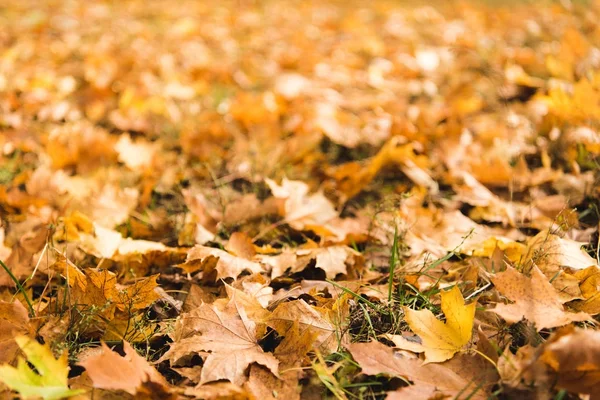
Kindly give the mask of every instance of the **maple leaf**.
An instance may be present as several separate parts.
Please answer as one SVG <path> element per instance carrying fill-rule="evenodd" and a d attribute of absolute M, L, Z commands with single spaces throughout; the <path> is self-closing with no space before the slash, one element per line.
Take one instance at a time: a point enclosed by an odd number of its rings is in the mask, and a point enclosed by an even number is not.
<path fill-rule="evenodd" d="M 336 327 L 330 318 L 328 310 L 308 305 L 304 300 L 297 300 L 280 304 L 273 312 L 266 322 L 269 326 L 276 330 L 280 335 L 285 336 L 293 332 L 292 328 L 297 324 L 299 325 L 299 332 L 293 335 L 294 337 L 303 336 L 305 331 L 313 332 L 317 336 L 313 345 L 321 348 L 329 352 L 337 350 Z"/>
<path fill-rule="evenodd" d="M 123 341 L 123 349 L 125 354 L 123 357 L 113 351 L 104 343 L 102 343 L 102 351 L 88 357 L 78 364 L 85 368 L 93 383 L 94 388 L 109 390 L 123 390 L 135 396 L 139 391 L 144 392 L 144 384 L 151 382 L 152 386 L 153 396 L 161 394 L 161 398 L 169 398 L 169 394 L 170 390 L 167 383 L 160 373 L 135 351 L 128 342 Z"/>
<path fill-rule="evenodd" d="M 520 273 L 512 267 L 507 267 L 506 271 L 497 274 L 491 278 L 498 291 L 515 303 L 511 304 L 498 304 L 492 310 L 509 323 L 517 323 L 524 318 L 534 323 L 538 331 L 547 328 L 557 327 L 576 321 L 585 321 L 591 318 L 588 313 L 573 313 L 565 312 L 557 293 L 553 286 L 549 283 L 547 277 L 534 265 L 530 278 Z"/>
<path fill-rule="evenodd" d="M 271 271 L 271 278 L 275 278 L 285 274 L 288 269 L 290 274 L 296 273 L 302 271 L 314 260 L 314 266 L 324 271 L 328 279 L 335 279 L 338 274 L 348 274 L 348 267 L 359 267 L 362 263 L 362 257 L 360 253 L 349 247 L 340 245 L 334 246 L 310 248 L 291 250 L 287 249 L 280 254 L 273 256 L 268 256 L 264 255 L 259 258 L 262 263 L 273 267 Z"/>
<path fill-rule="evenodd" d="M 107 270 L 87 269 L 84 274 L 74 267 L 67 265 L 68 270 L 71 271 L 68 281 L 71 288 L 70 295 L 71 302 L 78 306 L 92 306 L 97 308 L 97 313 L 102 318 L 97 318 L 87 327 L 88 333 L 95 331 L 100 332 L 105 331 L 104 340 L 115 340 L 122 339 L 124 335 L 131 334 L 134 326 L 140 326 L 141 317 L 140 311 L 148 307 L 160 297 L 156 291 L 158 274 L 140 280 L 133 284 L 126 287 L 117 287 L 117 278 L 115 274 Z M 146 326 L 143 332 L 133 332 L 135 336 L 128 336 L 128 340 L 141 340 L 152 336 L 154 330 L 153 326 Z"/>
<path fill-rule="evenodd" d="M 258 365 L 251 365 L 248 381 L 244 384 L 244 388 L 250 392 L 256 399 L 267 400 L 275 400 L 279 399 L 294 400 L 299 400 L 301 397 L 301 389 L 298 382 L 297 374 L 290 373 L 283 375 L 282 379 L 276 377 L 267 369 Z"/>
<path fill-rule="evenodd" d="M 74 211 L 68 216 L 62 219 L 62 227 L 56 230 L 53 236 L 54 240 L 78 240 L 80 237 L 80 233 L 93 233 L 93 224 L 87 216 L 78 211 Z"/>
<path fill-rule="evenodd" d="M 188 328 L 200 333 L 176 341 L 162 359 L 169 359 L 174 363 L 185 355 L 195 353 L 208 352 L 201 374 L 201 384 L 224 379 L 236 384 L 241 384 L 246 380 L 245 372 L 250 364 L 257 363 L 267 367 L 273 374 L 278 375 L 278 367 L 279 361 L 271 354 L 264 352 L 258 343 L 257 330 L 257 324 L 249 318 L 242 304 L 236 301 L 236 295 L 220 308 L 216 305 L 203 304 L 185 316 L 185 323 L 190 323 Z"/>
<path fill-rule="evenodd" d="M 83 393 L 83 390 L 70 390 L 68 384 L 68 374 L 69 370 L 67 356 L 65 351 L 60 358 L 55 359 L 48 345 L 42 345 L 27 336 L 16 336 L 15 340 L 27 358 L 27 361 L 20 357 L 16 368 L 5 364 L 0 366 L 0 381 L 26 398 L 40 397 L 46 400 L 61 399 Z M 28 362 L 35 367 L 36 372 L 29 367 Z"/>
<path fill-rule="evenodd" d="M 536 351 L 536 349 L 530 345 L 525 345 L 517 350 L 516 354 L 512 354 L 508 347 L 504 351 L 500 357 L 498 358 L 497 367 L 498 372 L 503 383 L 510 387 L 519 388 L 533 383 L 530 374 L 525 373 L 530 365 Z"/>
<path fill-rule="evenodd" d="M 85 270 L 85 281 L 77 274 L 72 281 L 72 286 L 70 294 L 72 303 L 79 305 L 90 305 L 100 307 L 100 315 L 107 319 L 112 319 L 119 299 L 119 292 L 116 287 L 117 283 L 116 275 L 108 270 L 90 269 Z"/>
<path fill-rule="evenodd" d="M 94 221 L 100 225 L 111 228 L 126 221 L 130 213 L 137 205 L 139 196 L 139 192 L 137 188 L 126 188 L 122 189 L 115 186 L 106 184 L 101 191 L 91 198 L 91 200 L 86 205 Z"/>
<path fill-rule="evenodd" d="M 371 342 L 367 343 L 354 343 L 347 346 L 354 359 L 360 366 L 363 373 L 369 375 L 386 374 L 410 380 L 413 384 L 398 391 L 393 398 L 410 398 L 435 399 L 443 397 L 456 397 L 463 393 L 469 393 L 471 399 L 488 399 L 487 390 L 497 381 L 497 374 L 492 365 L 481 357 L 462 354 L 450 360 L 440 364 L 423 364 L 419 359 L 408 358 L 379 342 Z"/>
<path fill-rule="evenodd" d="M 94 222 L 94 234 L 80 234 L 80 239 L 79 246 L 88 253 L 100 258 L 115 259 L 119 256 L 126 256 L 134 254 L 142 254 L 154 251 L 162 251 L 164 252 L 172 250 L 160 242 L 155 242 L 144 240 L 136 240 L 129 238 L 123 238 L 119 232 L 104 227 Z"/>
<path fill-rule="evenodd" d="M 535 263 L 543 272 L 550 271 L 554 273 L 561 267 L 567 267 L 578 270 L 584 269 L 591 266 L 598 266 L 598 262 L 588 254 L 581 248 L 587 243 L 578 242 L 573 240 L 562 238 L 556 235 L 551 234 L 546 231 L 542 231 L 528 241 L 528 252 L 526 261 Z"/>
<path fill-rule="evenodd" d="M 258 298 L 235 288 L 227 284 L 224 284 L 230 301 L 234 301 L 238 305 L 242 307 L 250 319 L 255 322 L 262 322 L 270 315 L 269 311 L 265 309 L 265 305 L 261 304 Z"/>
<path fill-rule="evenodd" d="M 465 306 L 464 300 L 458 286 L 454 286 L 450 291 L 441 291 L 441 307 L 446 319 L 445 324 L 436 318 L 430 310 L 422 310 L 416 311 L 404 306 L 405 319 L 412 331 L 422 339 L 426 362 L 440 362 L 449 359 L 464 346 L 468 343 L 471 338 L 475 312 L 476 302 Z"/>
<path fill-rule="evenodd" d="M 339 274 L 347 274 L 347 268 L 348 264 L 352 265 L 356 263 L 358 258 L 360 257 L 360 253 L 346 246 L 331 246 L 313 250 L 308 257 L 315 258 L 315 267 L 324 270 L 328 279 L 334 279 Z"/>
<path fill-rule="evenodd" d="M 296 321 L 294 321 L 290 329 L 287 330 L 283 339 L 275 350 L 274 354 L 280 362 L 280 368 L 282 372 L 288 369 L 300 365 L 307 353 L 313 349 L 320 333 L 315 329 L 305 329 L 301 330 L 300 324 Z"/>
<path fill-rule="evenodd" d="M 126 310 L 130 312 L 140 310 L 148 307 L 154 303 L 160 297 L 156 290 L 158 285 L 156 281 L 160 274 L 156 274 L 149 277 L 139 280 L 134 284 L 129 286 L 119 294 L 119 304 L 116 305 L 120 310 L 124 311 Z"/>
<path fill-rule="evenodd" d="M 549 374 L 558 388 L 565 389 L 571 392 L 589 394 L 594 398 L 600 394 L 600 332 L 592 330 L 577 329 L 571 326 L 558 331 L 543 345 L 539 360 L 549 367 Z"/>
<path fill-rule="evenodd" d="M 11 302 L 0 301 L 0 362 L 6 362 L 11 363 L 15 358 L 18 352 L 19 347 L 15 339 L 16 336 L 27 334 L 30 329 L 29 324 L 30 320 L 26 309 L 20 301 L 16 300 Z"/>
<path fill-rule="evenodd" d="M 216 259 L 216 263 L 212 268 L 217 271 L 217 279 L 232 277 L 235 278 L 243 272 L 248 271 L 255 273 L 261 272 L 263 268 L 260 264 L 243 258 L 234 256 L 223 250 L 197 245 L 189 250 L 185 263 L 179 266 L 188 272 L 192 272 L 200 268 L 203 268 L 209 260 Z M 210 272 L 205 269 L 205 273 Z"/>
<path fill-rule="evenodd" d="M 577 279 L 584 300 L 578 301 L 574 301 L 568 304 L 574 309 L 588 313 L 592 315 L 600 314 L 600 293 L 597 288 L 600 287 L 600 268 L 594 266 L 576 272 L 573 276 Z"/>
<path fill-rule="evenodd" d="M 158 146 L 154 143 L 150 143 L 146 141 L 139 139 L 133 142 L 128 134 L 123 134 L 119 139 L 115 145 L 115 149 L 118 154 L 118 159 L 133 171 L 140 170 L 147 168 L 152 165 L 153 160 L 158 149 Z"/>
<path fill-rule="evenodd" d="M 245 258 L 251 260 L 255 256 L 256 252 L 251 238 L 246 234 L 242 232 L 234 232 L 230 237 L 226 246 L 225 247 L 226 250 L 236 256 Z"/>
<path fill-rule="evenodd" d="M 306 183 L 299 181 L 292 181 L 284 178 L 281 185 L 276 184 L 275 182 L 269 179 L 265 179 L 275 197 L 284 200 L 284 214 L 285 220 L 293 229 L 302 230 L 311 226 L 320 226 L 335 218 L 338 215 L 330 201 L 320 192 L 309 195 L 309 188 Z"/>

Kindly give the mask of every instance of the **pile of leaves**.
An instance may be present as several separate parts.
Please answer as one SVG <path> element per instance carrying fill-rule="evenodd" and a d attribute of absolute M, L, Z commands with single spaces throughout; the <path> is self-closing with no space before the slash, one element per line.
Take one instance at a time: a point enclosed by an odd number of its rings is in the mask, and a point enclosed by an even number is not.
<path fill-rule="evenodd" d="M 0 8 L 0 347 L 0 396 L 49 399 L 302 398 L 375 399 L 600 398 L 600 258 L 600 5 L 595 2 L 436 2 L 238 1 L 62 1 L 4 0 Z"/>

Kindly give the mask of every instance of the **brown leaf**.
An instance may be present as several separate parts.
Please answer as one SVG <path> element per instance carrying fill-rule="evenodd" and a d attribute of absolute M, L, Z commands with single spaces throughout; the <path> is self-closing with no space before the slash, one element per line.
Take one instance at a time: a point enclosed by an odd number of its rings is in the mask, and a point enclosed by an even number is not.
<path fill-rule="evenodd" d="M 315 226 L 320 226 L 335 218 L 338 215 L 330 201 L 321 193 L 309 194 L 309 189 L 308 185 L 300 181 L 292 181 L 284 178 L 280 186 L 269 178 L 264 180 L 270 187 L 274 197 L 285 200 L 284 211 L 285 221 L 294 229 L 301 230 Z"/>
<path fill-rule="evenodd" d="M 557 236 L 546 231 L 542 231 L 528 241 L 528 253 L 525 261 L 534 263 L 543 271 L 548 270 L 555 271 L 560 267 L 567 267 L 578 270 L 584 269 L 591 266 L 598 266 L 598 262 L 583 250 L 582 248 L 586 243 L 579 242 Z"/>
<path fill-rule="evenodd" d="M 300 324 L 295 320 L 290 329 L 287 330 L 283 339 L 275 350 L 274 354 L 280 362 L 280 366 L 281 375 L 285 377 L 286 373 L 290 373 L 289 369 L 302 365 L 307 353 L 313 349 L 320 333 L 315 329 L 305 329 L 301 330 Z"/>
<path fill-rule="evenodd" d="M 254 246 L 250 237 L 246 233 L 240 232 L 234 232 L 230 237 L 225 249 L 229 252 L 235 256 L 241 257 L 250 260 L 255 256 L 256 252 Z"/>
<path fill-rule="evenodd" d="M 597 288 L 600 287 L 600 268 L 592 265 L 591 267 L 578 271 L 574 275 L 579 282 L 579 286 L 584 300 L 571 302 L 569 305 L 579 311 L 587 312 L 592 315 L 600 314 L 600 293 Z"/>
<path fill-rule="evenodd" d="M 119 292 L 116 287 L 117 282 L 116 275 L 108 270 L 90 269 L 85 270 L 86 281 L 77 280 L 77 284 L 72 287 L 70 295 L 73 304 L 84 305 L 100 306 L 100 315 L 107 319 L 112 319 L 116 308 L 115 303 L 119 303 Z M 85 282 L 85 285 L 80 284 Z"/>
<path fill-rule="evenodd" d="M 200 385 L 193 387 L 189 387 L 185 389 L 185 395 L 200 399 L 213 400 L 254 400 L 254 398 L 245 390 L 239 386 L 228 382 L 216 382 L 216 383 Z"/>
<path fill-rule="evenodd" d="M 262 267 L 259 263 L 253 262 L 243 258 L 234 256 L 223 250 L 197 245 L 188 252 L 186 263 L 179 266 L 189 272 L 197 270 L 198 263 L 209 257 L 214 257 L 218 259 L 215 268 L 217 272 L 217 279 L 233 277 L 234 279 L 243 272 L 248 271 L 254 273 L 258 273 L 262 271 Z"/>
<path fill-rule="evenodd" d="M 242 307 L 246 313 L 249 319 L 256 323 L 260 323 L 264 322 L 270 313 L 256 297 L 236 289 L 231 286 L 226 284 L 225 287 L 230 301 L 237 305 Z"/>
<path fill-rule="evenodd" d="M 101 353 L 88 357 L 80 363 L 86 370 L 93 382 L 93 386 L 97 388 L 111 390 L 123 390 L 133 395 L 139 392 L 145 383 L 149 382 L 154 384 L 152 389 L 162 394 L 163 398 L 169 398 L 170 389 L 167 383 L 160 373 L 157 371 L 126 342 L 123 343 L 125 355 L 123 358 L 103 343 Z"/>
<path fill-rule="evenodd" d="M 310 306 L 304 300 L 295 300 L 297 301 L 286 302 L 279 305 L 268 319 L 267 324 L 278 332 L 281 336 L 286 336 L 295 325 L 299 324 L 299 336 L 304 335 L 306 330 L 316 333 L 317 337 L 314 346 L 319 347 L 329 352 L 337 350 L 337 341 L 336 328 L 330 318 L 328 310 Z"/>
<path fill-rule="evenodd" d="M 126 288 L 120 295 L 120 303 L 116 306 L 122 311 L 128 310 L 128 312 L 137 311 L 148 307 L 156 301 L 160 297 L 158 293 L 155 289 L 157 288 L 157 283 L 156 281 L 160 274 L 156 274 L 147 278 L 141 279 L 134 284 Z"/>
<path fill-rule="evenodd" d="M 594 398 L 600 395 L 600 332 L 587 329 L 577 329 L 569 327 L 555 333 L 543 346 L 543 353 L 539 359 L 549 367 L 550 380 L 556 382 L 556 387 L 575 393 L 589 394 Z"/>
<path fill-rule="evenodd" d="M 28 313 L 25 307 L 17 300 L 10 302 L 0 301 L 0 363 L 10 363 L 14 361 L 19 352 L 20 348 L 14 339 L 17 336 L 27 334 L 30 330 Z"/>
<path fill-rule="evenodd" d="M 184 323 L 189 323 L 188 329 L 198 333 L 175 341 L 162 359 L 169 359 L 174 364 L 185 355 L 195 353 L 210 352 L 206 357 L 201 376 L 201 384 L 208 382 L 224 379 L 236 384 L 241 384 L 246 380 L 245 373 L 250 364 L 257 363 L 266 366 L 273 374 L 277 375 L 279 362 L 273 355 L 264 352 L 258 343 L 257 330 L 257 324 L 249 318 L 242 304 L 236 301 L 236 295 L 220 309 L 217 305 L 203 304 L 185 316 Z"/>
<path fill-rule="evenodd" d="M 437 364 L 424 364 L 419 360 L 405 357 L 379 342 L 372 342 L 368 343 L 355 343 L 347 346 L 354 359 L 362 367 L 362 372 L 369 375 L 386 374 L 403 378 L 412 382 L 414 386 L 404 389 L 400 389 L 399 393 L 407 396 L 417 393 L 427 395 L 426 399 L 444 395 L 454 397 L 462 393 L 468 395 L 473 399 L 487 399 L 487 392 L 497 379 L 495 368 L 487 361 L 480 357 L 463 354 L 443 363 Z"/>
<path fill-rule="evenodd" d="M 286 250 L 280 254 L 275 256 L 261 256 L 260 261 L 264 264 L 272 266 L 271 274 L 271 278 L 275 278 L 284 275 L 288 269 L 290 274 L 296 273 L 304 270 L 314 259 L 315 263 L 315 268 L 321 269 L 325 272 L 328 279 L 335 279 L 338 274 L 348 274 L 348 267 L 352 267 L 359 268 L 364 263 L 360 253 L 347 246 L 338 245 L 334 246 L 301 249 L 293 250 Z"/>
<path fill-rule="evenodd" d="M 491 278 L 498 291 L 515 303 L 509 304 L 497 304 L 493 311 L 510 323 L 515 323 L 520 321 L 524 318 L 534 323 L 538 331 L 547 328 L 557 327 L 576 321 L 584 321 L 592 318 L 586 313 L 573 313 L 565 312 L 561 302 L 555 289 L 548 281 L 546 277 L 535 265 L 532 270 L 531 279 L 509 266 L 506 271 L 497 274 Z"/>
<path fill-rule="evenodd" d="M 250 369 L 249 380 L 243 385 L 256 399 L 267 400 L 275 400 L 279 399 L 292 400 L 300 400 L 300 389 L 297 374 L 287 374 L 281 379 L 276 377 L 267 369 L 259 365 L 252 365 Z"/>

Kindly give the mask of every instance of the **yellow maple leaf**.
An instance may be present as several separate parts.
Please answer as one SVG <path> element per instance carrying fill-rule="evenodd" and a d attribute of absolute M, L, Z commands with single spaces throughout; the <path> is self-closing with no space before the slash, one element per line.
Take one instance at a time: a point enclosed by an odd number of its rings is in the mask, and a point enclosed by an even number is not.
<path fill-rule="evenodd" d="M 405 319 L 412 331 L 421 338 L 425 353 L 426 363 L 435 362 L 441 362 L 449 359 L 465 345 L 470 341 L 472 332 L 476 302 L 466 305 L 458 287 L 454 286 L 450 291 L 441 292 L 441 307 L 446 319 L 445 323 L 435 318 L 434 314 L 428 310 L 416 311 L 404 306 Z"/>
<path fill-rule="evenodd" d="M 41 398 L 45 400 L 57 400 L 81 394 L 84 390 L 70 390 L 68 384 L 68 374 L 69 370 L 66 351 L 60 358 L 55 359 L 48 345 L 41 345 L 37 341 L 26 336 L 18 336 L 14 339 L 27 357 L 27 361 L 20 357 L 16 368 L 6 364 L 0 365 L 0 381 L 11 389 L 16 391 L 25 398 Z M 35 372 L 29 365 L 35 366 Z"/>

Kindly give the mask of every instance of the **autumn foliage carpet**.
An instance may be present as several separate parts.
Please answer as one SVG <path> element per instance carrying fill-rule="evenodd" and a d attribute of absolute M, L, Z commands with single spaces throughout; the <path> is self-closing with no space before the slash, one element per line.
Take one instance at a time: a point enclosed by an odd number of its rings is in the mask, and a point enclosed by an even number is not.
<path fill-rule="evenodd" d="M 473 1 L 460 2 L 292 0 L 122 1 L 2 0 L 0 14 L 0 398 L 95 399 L 600 399 L 600 238 L 600 4 L 592 1 L 517 2 Z"/>

